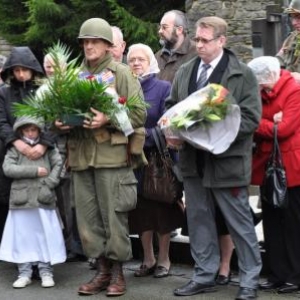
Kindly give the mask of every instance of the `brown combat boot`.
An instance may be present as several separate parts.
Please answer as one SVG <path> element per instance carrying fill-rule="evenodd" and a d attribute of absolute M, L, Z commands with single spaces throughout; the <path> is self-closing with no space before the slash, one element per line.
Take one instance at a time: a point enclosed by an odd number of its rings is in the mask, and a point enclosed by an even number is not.
<path fill-rule="evenodd" d="M 78 294 L 83 295 L 94 295 L 107 288 L 110 282 L 111 278 L 111 261 L 108 259 L 104 257 L 100 257 L 98 260 L 97 265 L 97 270 L 95 276 L 87 283 L 80 286 L 78 290 Z"/>
<path fill-rule="evenodd" d="M 122 264 L 121 262 L 114 261 L 113 263 L 112 270 L 112 274 L 110 283 L 107 289 L 106 295 L 109 296 L 119 296 L 125 294 L 126 290 L 126 285 L 123 273 Z"/>

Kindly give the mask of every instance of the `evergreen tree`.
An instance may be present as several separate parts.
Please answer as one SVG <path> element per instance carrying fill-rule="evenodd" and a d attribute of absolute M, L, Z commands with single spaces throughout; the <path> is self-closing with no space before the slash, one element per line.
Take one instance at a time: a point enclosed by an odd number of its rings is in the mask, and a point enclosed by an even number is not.
<path fill-rule="evenodd" d="M 172 0 L 168 1 L 154 0 L 143 0 L 139 1 L 133 0 L 65 0 L 27 0 L 23 1 L 17 0 L 0 0 L 0 35 L 13 45 L 26 45 L 32 48 L 35 53 L 40 57 L 44 54 L 44 50 L 59 40 L 74 49 L 74 55 L 78 55 L 80 49 L 76 38 L 78 34 L 80 26 L 87 18 L 98 17 L 106 19 L 111 25 L 115 25 L 121 28 L 124 33 L 124 37 L 128 45 L 139 42 L 147 44 L 155 51 L 159 48 L 157 32 L 157 26 L 163 13 L 168 10 L 173 9 L 177 9 L 184 10 L 184 0 Z"/>
<path fill-rule="evenodd" d="M 25 34 L 28 24 L 27 22 L 28 10 L 22 1 L 18 0 L 0 0 L 0 35 L 4 38 L 9 42 L 16 45 L 21 45 L 26 43 Z"/>

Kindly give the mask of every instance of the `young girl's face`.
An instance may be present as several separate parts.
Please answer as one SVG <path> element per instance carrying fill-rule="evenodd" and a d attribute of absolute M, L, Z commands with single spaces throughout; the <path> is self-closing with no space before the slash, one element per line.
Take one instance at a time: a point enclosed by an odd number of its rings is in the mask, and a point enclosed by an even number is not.
<path fill-rule="evenodd" d="M 22 129 L 22 133 L 24 137 L 34 140 L 38 138 L 39 134 L 39 128 L 37 126 L 33 125 L 29 125 Z"/>

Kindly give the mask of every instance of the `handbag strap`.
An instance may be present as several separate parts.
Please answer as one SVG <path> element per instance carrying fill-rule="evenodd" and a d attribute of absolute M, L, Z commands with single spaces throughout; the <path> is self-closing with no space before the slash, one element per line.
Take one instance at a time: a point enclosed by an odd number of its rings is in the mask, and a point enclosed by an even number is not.
<path fill-rule="evenodd" d="M 166 142 L 160 128 L 159 127 L 155 127 L 151 130 L 157 148 L 161 156 L 166 157 L 164 158 L 170 157 L 170 154 L 166 144 Z"/>
<path fill-rule="evenodd" d="M 280 149 L 278 139 L 278 133 L 277 124 L 274 124 L 273 130 L 274 136 L 273 146 L 272 161 L 273 165 L 280 164 L 278 165 L 282 165 L 282 158 Z"/>

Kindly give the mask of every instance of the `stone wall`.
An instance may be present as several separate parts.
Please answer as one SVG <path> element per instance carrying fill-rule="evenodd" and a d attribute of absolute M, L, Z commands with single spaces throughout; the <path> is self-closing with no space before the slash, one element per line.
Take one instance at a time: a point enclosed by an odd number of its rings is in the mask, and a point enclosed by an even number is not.
<path fill-rule="evenodd" d="M 229 26 L 227 47 L 234 51 L 242 61 L 248 61 L 253 57 L 252 40 L 251 20 L 262 18 L 266 18 L 266 6 L 269 5 L 279 4 L 278 1 L 240 0 L 217 1 L 207 0 L 186 0 L 186 10 L 192 36 L 194 33 L 194 23 L 200 18 L 204 16 L 218 16 L 224 18 L 227 22 Z"/>
<path fill-rule="evenodd" d="M 6 56 L 6 58 L 9 54 L 12 46 L 6 41 L 4 39 L 0 37 L 0 54 Z"/>

